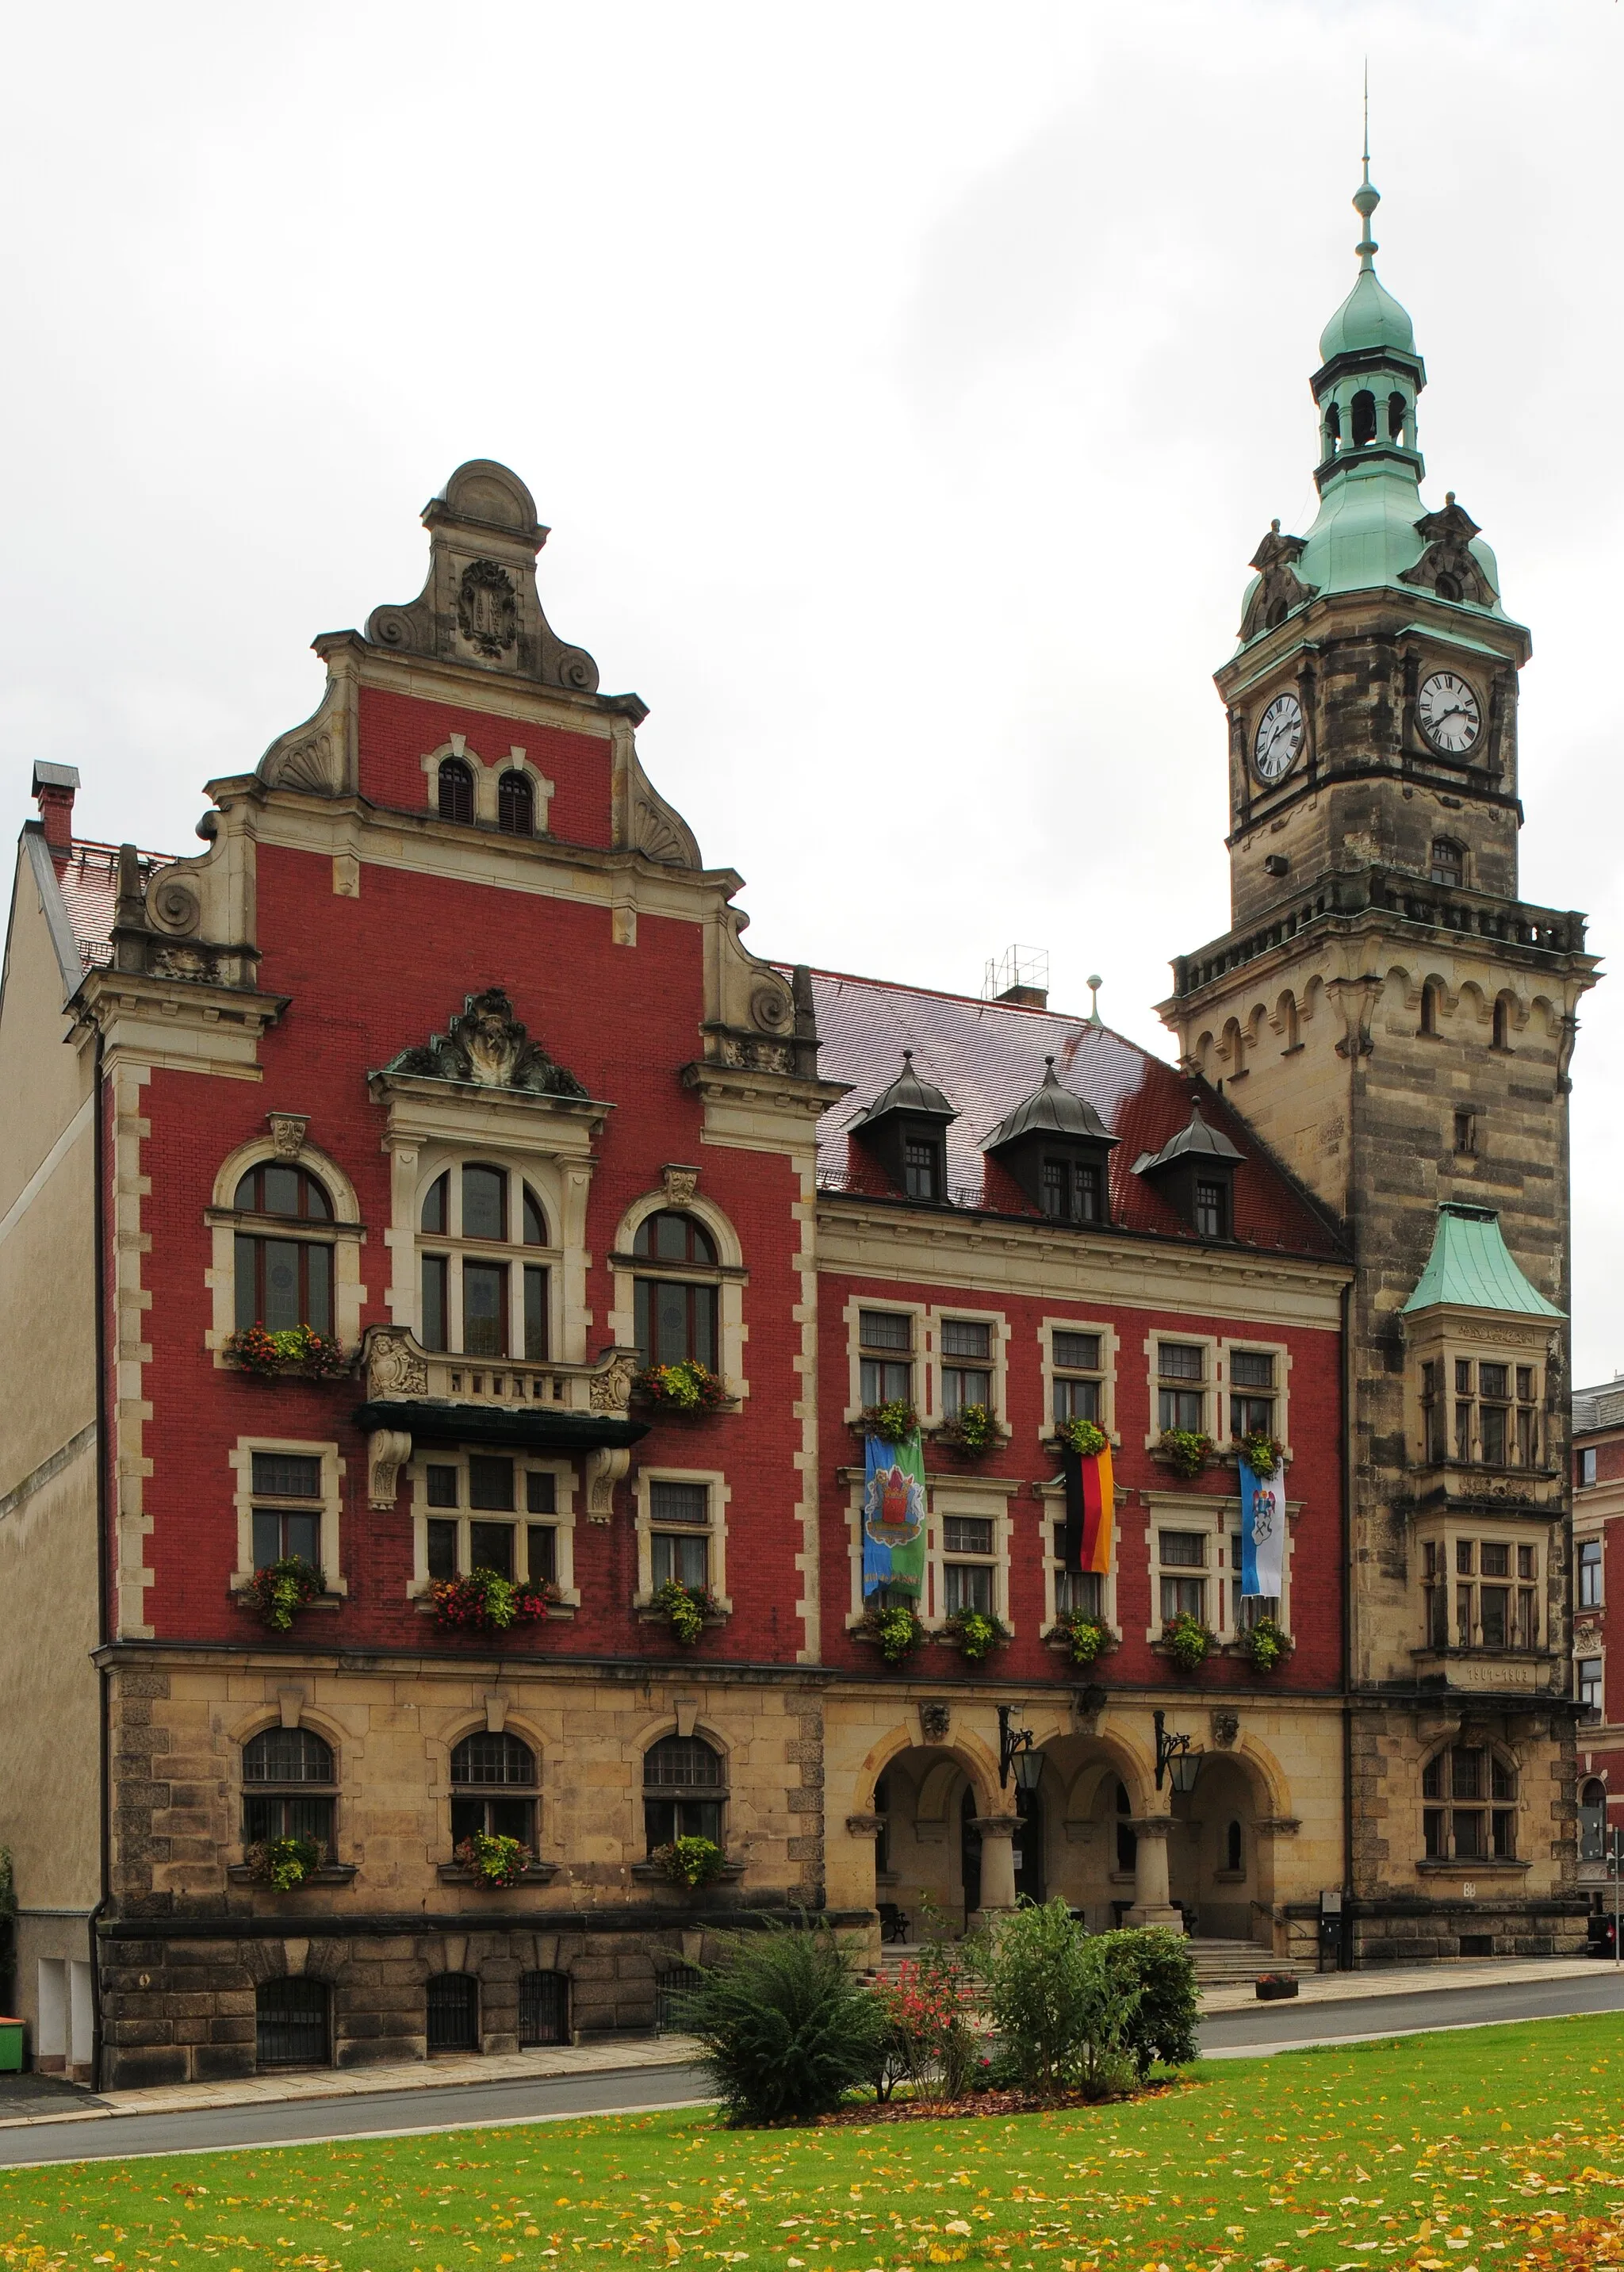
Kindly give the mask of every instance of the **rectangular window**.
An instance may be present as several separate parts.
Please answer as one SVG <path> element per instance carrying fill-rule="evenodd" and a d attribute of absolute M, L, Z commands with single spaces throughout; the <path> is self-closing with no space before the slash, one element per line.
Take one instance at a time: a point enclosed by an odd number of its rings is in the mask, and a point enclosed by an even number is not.
<path fill-rule="evenodd" d="M 1471 1648 L 1473 1636 L 1473 1589 L 1469 1586 L 1457 1586 L 1456 1592 L 1456 1645 L 1462 1648 Z"/>
<path fill-rule="evenodd" d="M 1456 1154 L 1463 1156 L 1475 1156 L 1477 1150 L 1477 1115 L 1468 1110 L 1456 1110 L 1454 1116 L 1454 1147 Z"/>
<path fill-rule="evenodd" d="M 1507 1454 L 1507 1412 L 1505 1407 L 1485 1403 L 1478 1408 L 1482 1462 L 1493 1466 L 1504 1466 Z"/>
<path fill-rule="evenodd" d="M 1479 1609 L 1482 1644 L 1485 1648 L 1503 1648 L 1508 1645 L 1509 1631 L 1509 1590 L 1503 1587 L 1486 1586 L 1480 1589 Z"/>
<path fill-rule="evenodd" d="M 532 1523 L 527 1527 L 528 1570 L 529 1581 L 534 1586 L 557 1582 L 557 1533 L 554 1526 Z"/>
<path fill-rule="evenodd" d="M 430 1581 L 436 1581 L 453 1579 L 457 1575 L 457 1523 L 453 1521 L 430 1519 L 427 1524 L 427 1566 Z"/>
<path fill-rule="evenodd" d="M 1275 1358 L 1272 1353 L 1234 1349 L 1230 1354 L 1231 1395 L 1231 1432 L 1236 1439 L 1254 1431 L 1273 1435 L 1275 1424 Z"/>
<path fill-rule="evenodd" d="M 709 1521 L 709 1492 L 707 1485 L 654 1479 L 650 1485 L 650 1519 L 656 1523 L 705 1527 Z"/>
<path fill-rule="evenodd" d="M 1051 1338 L 1053 1376 L 1053 1413 L 1057 1426 L 1080 1417 L 1100 1424 L 1103 1395 L 1102 1336 L 1096 1334 L 1055 1331 Z"/>
<path fill-rule="evenodd" d="M 513 1512 L 514 1505 L 513 1460 L 499 1456 L 474 1454 L 468 1458 L 469 1505 L 476 1510 Z"/>
<path fill-rule="evenodd" d="M 1603 1572 L 1602 1541 L 1598 1538 L 1590 1538 L 1579 1542 L 1577 1548 L 1578 1596 L 1580 1607 L 1593 1608 L 1603 1605 L 1602 1579 Z"/>
<path fill-rule="evenodd" d="M 445 1350 L 448 1347 L 448 1258 L 442 1256 L 424 1256 L 422 1264 L 422 1336 L 423 1348 L 432 1350 Z"/>
<path fill-rule="evenodd" d="M 1428 1646 L 1440 1649 L 1447 1648 L 1449 1642 L 1448 1619 L 1449 1600 L 1448 1587 L 1441 1583 L 1430 1588 L 1428 1598 Z"/>
<path fill-rule="evenodd" d="M 430 1464 L 426 1468 L 425 1483 L 425 1494 L 427 1504 L 432 1506 L 454 1507 L 459 1505 L 459 1470 L 452 1465 Z"/>
<path fill-rule="evenodd" d="M 1508 1377 L 1508 1367 L 1503 1364 L 1484 1361 L 1478 1365 L 1478 1391 L 1481 1398 L 1504 1400 L 1507 1394 Z"/>
<path fill-rule="evenodd" d="M 1517 1549 L 1517 1574 L 1520 1579 L 1532 1580 L 1538 1577 L 1537 1550 L 1531 1545 L 1519 1545 Z"/>
<path fill-rule="evenodd" d="M 264 1570 L 284 1558 L 297 1557 L 314 1565 L 320 1561 L 320 1513 L 256 1507 L 251 1513 L 254 1568 Z"/>
<path fill-rule="evenodd" d="M 1162 1620 L 1165 1623 L 1182 1614 L 1205 1622 L 1205 1579 L 1163 1573 L 1160 1582 L 1160 1605 Z"/>
<path fill-rule="evenodd" d="M 1462 1747 L 1452 1752 L 1450 1797 L 1456 1801 L 1478 1799 L 1486 1795 L 1482 1787 L 1482 1753 L 1475 1748 Z"/>
<path fill-rule="evenodd" d="M 1159 1535 L 1160 1559 L 1166 1565 L 1205 1568 L 1207 1560 L 1205 1534 L 1163 1531 Z"/>
<path fill-rule="evenodd" d="M 1448 1859 L 1446 1849 L 1446 1818 L 1442 1809 L 1426 1808 L 1423 1813 L 1425 1851 L 1426 1858 L 1433 1860 Z"/>
<path fill-rule="evenodd" d="M 243 1839 L 245 1845 L 289 1837 L 311 1839 L 325 1847 L 331 1859 L 333 1840 L 334 1802 L 332 1797 L 311 1793 L 285 1794 L 248 1791 L 244 1792 Z"/>
<path fill-rule="evenodd" d="M 696 1361 L 713 1371 L 718 1371 L 717 1337 L 718 1288 L 713 1284 L 641 1279 L 634 1280 L 634 1334 L 640 1361 L 647 1365 Z"/>
<path fill-rule="evenodd" d="M 1484 1838 L 1484 1819 L 1481 1812 L 1456 1808 L 1452 1815 L 1454 1856 L 1456 1860 L 1474 1860 L 1486 1858 Z"/>
<path fill-rule="evenodd" d="M 1201 1346 L 1164 1342 L 1158 1344 L 1158 1424 L 1162 1430 L 1178 1430 L 1195 1433 L 1203 1432 L 1205 1417 L 1205 1387 L 1183 1385 L 1205 1382 L 1205 1350 Z"/>
<path fill-rule="evenodd" d="M 912 1318 L 905 1313 L 865 1311 L 859 1312 L 859 1347 L 860 1401 L 866 1406 L 894 1401 L 913 1402 L 912 1345 Z"/>
<path fill-rule="evenodd" d="M 489 1570 L 511 1581 L 514 1575 L 514 1526 L 510 1523 L 475 1521 L 469 1526 L 470 1568 Z"/>
<path fill-rule="evenodd" d="M 947 1616 L 974 1611 L 989 1616 L 992 1610 L 992 1568 L 987 1564 L 949 1562 L 944 1564 L 944 1610 Z"/>
<path fill-rule="evenodd" d="M 1491 1816 L 1493 1857 L 1498 1860 L 1511 1860 L 1515 1858 L 1515 1814 L 1511 1810 L 1495 1810 Z"/>
<path fill-rule="evenodd" d="M 549 1353 L 548 1312 L 548 1271 L 543 1267 L 526 1265 L 523 1273 L 524 1309 L 524 1353 L 527 1359 L 544 1359 Z"/>
<path fill-rule="evenodd" d="M 1197 1180 L 1194 1186 L 1194 1221 L 1198 1233 L 1206 1237 L 1223 1238 L 1227 1235 L 1227 1186 L 1220 1181 Z"/>
<path fill-rule="evenodd" d="M 1510 1573 L 1510 1550 L 1508 1543 L 1486 1540 L 1482 1543 L 1480 1550 L 1480 1567 L 1482 1574 L 1486 1577 L 1506 1577 Z"/>
<path fill-rule="evenodd" d="M 462 1274 L 463 1318 L 462 1350 L 470 1356 L 493 1356 L 507 1354 L 507 1266 L 464 1259 Z"/>
<path fill-rule="evenodd" d="M 941 1196 L 940 1148 L 935 1141 L 926 1139 L 908 1138 L 903 1145 L 904 1187 L 909 1197 L 934 1201 Z"/>
<path fill-rule="evenodd" d="M 238 1234 L 235 1241 L 235 1318 L 239 1332 L 260 1322 L 268 1331 L 278 1331 L 305 1323 L 325 1336 L 332 1334 L 332 1248 L 324 1244 Z"/>
<path fill-rule="evenodd" d="M 1580 1450 L 1579 1459 L 1578 1480 L 1581 1486 L 1591 1486 L 1597 1482 L 1597 1450 L 1593 1446 Z"/>
<path fill-rule="evenodd" d="M 1581 1707 L 1600 1716 L 1603 1704 L 1603 1659 L 1592 1657 L 1580 1660 L 1578 1665 L 1578 1700 Z"/>
<path fill-rule="evenodd" d="M 1102 1176 L 1097 1165 L 1049 1156 L 1043 1161 L 1040 1179 L 1040 1202 L 1043 1214 L 1050 1219 L 1092 1223 L 1103 1218 Z"/>
<path fill-rule="evenodd" d="M 281 1498 L 304 1498 L 319 1499 L 322 1495 L 321 1459 L 318 1456 L 255 1451 L 252 1454 L 252 1488 L 255 1494 Z"/>
<path fill-rule="evenodd" d="M 1054 1575 L 1056 1618 L 1084 1616 L 1104 1620 L 1105 1603 L 1104 1573 L 1069 1573 L 1064 1568 L 1066 1528 L 1064 1522 L 1053 1524 L 1051 1536 L 1052 1558 L 1057 1566 Z"/>
<path fill-rule="evenodd" d="M 1457 1401 L 1455 1407 L 1455 1457 L 1461 1461 L 1470 1461 L 1472 1454 L 1472 1406 L 1468 1401 Z"/>
<path fill-rule="evenodd" d="M 1471 1575 L 1474 1568 L 1474 1544 L 1470 1539 L 1456 1539 L 1455 1552 L 1455 1564 L 1456 1573 L 1460 1575 Z"/>
<path fill-rule="evenodd" d="M 1538 1596 L 1532 1588 L 1521 1588 L 1516 1596 L 1516 1623 L 1513 1645 L 1518 1648 L 1530 1650 L 1538 1649 L 1539 1639 L 1538 1607 Z"/>
<path fill-rule="evenodd" d="M 708 1485 L 652 1479 L 649 1487 L 650 1524 L 674 1526 L 670 1529 L 652 1528 L 651 1567 L 654 1588 L 674 1581 L 696 1591 L 708 1585 L 710 1499 Z"/>
<path fill-rule="evenodd" d="M 532 1470 L 526 1474 L 526 1509 L 531 1514 L 551 1514 L 557 1511 L 557 1476 L 553 1472 Z"/>
<path fill-rule="evenodd" d="M 1518 1462 L 1526 1469 L 1537 1464 L 1538 1441 L 1536 1409 L 1530 1405 L 1519 1405 L 1516 1416 L 1516 1444 Z"/>
<path fill-rule="evenodd" d="M 993 1523 L 990 1518 L 955 1516 L 946 1516 L 943 1522 L 943 1542 L 946 1553 L 990 1555 L 993 1553 Z"/>
<path fill-rule="evenodd" d="M 942 1409 L 944 1416 L 952 1417 L 970 1404 L 990 1409 L 992 1399 L 992 1328 L 987 1323 L 949 1319 L 943 1322 Z"/>
<path fill-rule="evenodd" d="M 1182 1614 L 1206 1621 L 1206 1581 L 1204 1576 L 1184 1575 L 1186 1572 L 1204 1571 L 1207 1564 L 1207 1539 L 1205 1534 L 1163 1530 L 1158 1533 L 1158 1551 L 1162 1570 L 1159 1585 L 1160 1612 L 1164 1622 Z"/>

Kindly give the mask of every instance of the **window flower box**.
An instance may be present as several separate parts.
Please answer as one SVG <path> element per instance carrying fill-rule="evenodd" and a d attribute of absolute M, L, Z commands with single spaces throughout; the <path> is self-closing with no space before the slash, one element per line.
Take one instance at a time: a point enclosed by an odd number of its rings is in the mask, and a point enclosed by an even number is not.
<path fill-rule="evenodd" d="M 1085 1668 L 1119 1646 L 1120 1636 L 1102 1619 L 1081 1613 L 1058 1618 L 1044 1638 L 1049 1646 L 1063 1650 L 1072 1665 Z"/>
<path fill-rule="evenodd" d="M 1261 1677 L 1274 1673 L 1292 1651 L 1295 1643 L 1274 1618 L 1264 1617 L 1239 1634 L 1236 1646 L 1241 1655 L 1249 1660 L 1254 1672 Z"/>
<path fill-rule="evenodd" d="M 958 1648 L 968 1663 L 982 1663 L 1013 1639 L 1008 1627 L 996 1616 L 977 1610 L 960 1611 L 946 1619 L 941 1628 L 941 1637 Z"/>
<path fill-rule="evenodd" d="M 1156 1461 L 1171 1469 L 1175 1476 L 1186 1482 L 1195 1480 L 1211 1462 L 1215 1449 L 1212 1439 L 1204 1433 L 1175 1429 L 1164 1431 L 1149 1454 Z"/>
<path fill-rule="evenodd" d="M 341 1379 L 351 1371 L 355 1357 L 336 1339 L 322 1335 L 306 1324 L 272 1332 L 258 1323 L 228 1334 L 221 1345 L 221 1355 L 232 1368 L 261 1378 L 299 1377 L 326 1380 Z"/>
<path fill-rule="evenodd" d="M 453 1859 L 461 1865 L 470 1881 L 490 1890 L 506 1890 L 520 1882 L 530 1871 L 534 1859 L 529 1849 L 516 1838 L 475 1830 L 453 1849 Z"/>
<path fill-rule="evenodd" d="M 861 1618 L 847 1627 L 853 1638 L 876 1647 L 886 1662 L 894 1665 L 904 1663 L 928 1638 L 927 1631 L 911 1603 L 899 1603 L 883 1606 L 874 1603 L 867 1604 Z"/>
<path fill-rule="evenodd" d="M 287 1556 L 255 1572 L 238 1596 L 243 1606 L 252 1608 L 268 1631 L 283 1632 L 290 1631 L 296 1614 L 327 1592 L 326 1571 L 299 1556 Z"/>
<path fill-rule="evenodd" d="M 1231 1456 L 1245 1462 L 1260 1481 L 1273 1476 L 1280 1468 L 1284 1459 L 1284 1448 L 1278 1439 L 1261 1430 L 1231 1440 Z"/>
<path fill-rule="evenodd" d="M 286 1836 L 255 1842 L 245 1850 L 243 1866 L 252 1881 L 281 1893 L 294 1891 L 321 1870 L 326 1858 L 326 1846 L 321 1841 L 298 1836 Z"/>
<path fill-rule="evenodd" d="M 519 1584 L 488 1569 L 477 1569 L 465 1576 L 435 1581 L 429 1591 L 436 1622 L 445 1628 L 488 1633 L 507 1631 L 517 1626 L 543 1621 L 550 1613 L 550 1597 L 558 1590 L 550 1583 L 540 1587 Z"/>
<path fill-rule="evenodd" d="M 1156 1647 L 1170 1657 L 1178 1671 L 1187 1674 L 1197 1672 L 1215 1647 L 1216 1636 L 1201 1620 L 1185 1611 L 1164 1623 L 1161 1641 Z"/>
<path fill-rule="evenodd" d="M 707 1624 L 722 1622 L 722 1611 L 708 1587 L 690 1588 L 673 1579 L 662 1585 L 649 1599 L 647 1612 L 667 1625 L 679 1647 L 692 1648 L 702 1639 Z"/>
<path fill-rule="evenodd" d="M 864 1408 L 857 1420 L 852 1424 L 855 1432 L 864 1438 L 872 1436 L 894 1447 L 919 1431 L 919 1419 L 917 1407 L 903 1399 L 893 1399 Z"/>
<path fill-rule="evenodd" d="M 710 1885 L 736 1882 L 745 1875 L 745 1863 L 730 1859 L 708 1839 L 681 1838 L 657 1848 L 647 1857 L 632 1862 L 629 1867 L 634 1880 L 667 1884 L 684 1895 L 699 1891 Z M 680 1850 L 707 1847 L 715 1860 L 706 1857 L 695 1860 Z M 688 1869 L 697 1867 L 701 1873 L 692 1878 L 686 1874 Z"/>
<path fill-rule="evenodd" d="M 735 1407 L 737 1400 L 730 1396 L 723 1380 L 697 1359 L 685 1359 L 672 1364 L 647 1366 L 633 1376 L 630 1394 L 633 1401 L 658 1411 L 662 1416 L 689 1419 L 703 1417 Z"/>
<path fill-rule="evenodd" d="M 964 1461 L 978 1459 L 994 1452 L 1008 1440 L 1008 1432 L 987 1406 L 970 1403 L 941 1422 L 930 1436 L 932 1446 Z"/>
<path fill-rule="evenodd" d="M 1069 1449 L 1082 1457 L 1095 1457 L 1108 1449 L 1111 1440 L 1109 1435 L 1093 1421 L 1079 1416 L 1061 1424 L 1052 1436 L 1045 1440 L 1045 1449 L 1060 1454 Z"/>
<path fill-rule="evenodd" d="M 486 1890 L 491 1889 L 492 1881 L 460 1860 L 438 1864 L 437 1875 L 439 1883 L 447 1886 L 469 1885 Z M 529 1887 L 547 1884 L 558 1874 L 559 1864 L 540 1860 L 532 1856 L 523 1872 L 521 1880 L 513 1881 Z"/>

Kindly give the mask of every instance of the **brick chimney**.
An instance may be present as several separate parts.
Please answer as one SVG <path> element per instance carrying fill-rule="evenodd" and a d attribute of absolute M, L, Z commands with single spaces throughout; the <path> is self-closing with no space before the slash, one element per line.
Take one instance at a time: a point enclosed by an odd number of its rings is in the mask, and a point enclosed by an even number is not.
<path fill-rule="evenodd" d="M 32 794 L 37 801 L 48 846 L 57 866 L 64 865 L 71 856 L 72 843 L 71 814 L 79 777 L 78 767 L 35 761 L 33 771 Z"/>

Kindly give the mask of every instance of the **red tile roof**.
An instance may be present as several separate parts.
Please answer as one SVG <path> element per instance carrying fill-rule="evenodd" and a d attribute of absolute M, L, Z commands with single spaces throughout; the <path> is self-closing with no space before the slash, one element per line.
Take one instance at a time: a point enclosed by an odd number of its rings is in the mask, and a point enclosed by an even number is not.
<path fill-rule="evenodd" d="M 117 896 L 118 847 L 75 839 L 69 859 L 56 871 L 83 966 L 87 968 L 108 963 L 111 954 L 110 935 Z M 176 856 L 138 853 L 143 879 Z"/>
<path fill-rule="evenodd" d="M 1209 1125 L 1229 1135 L 1245 1157 L 1234 1174 L 1234 1243 L 1317 1257 L 1341 1258 L 1342 1243 L 1306 1192 L 1266 1151 L 1256 1135 L 1216 1092 L 1107 1028 L 1079 1019 L 833 973 L 812 973 L 822 1078 L 851 1083 L 851 1093 L 822 1116 L 819 1129 L 819 1179 L 824 1188 L 895 1196 L 860 1141 L 849 1141 L 847 1132 L 861 1112 L 898 1074 L 906 1046 L 921 1077 L 940 1087 L 960 1116 L 947 1131 L 947 1182 L 954 1204 L 1007 1214 L 1036 1214 L 1013 1181 L 983 1155 L 981 1143 L 1011 1110 L 1039 1086 L 1050 1054 L 1060 1080 L 1092 1104 L 1119 1143 L 1109 1156 L 1112 1222 L 1130 1229 L 1197 1244 L 1197 1237 L 1152 1181 L 1132 1172 L 1137 1159 L 1157 1151 L 1188 1123 L 1194 1102 Z"/>

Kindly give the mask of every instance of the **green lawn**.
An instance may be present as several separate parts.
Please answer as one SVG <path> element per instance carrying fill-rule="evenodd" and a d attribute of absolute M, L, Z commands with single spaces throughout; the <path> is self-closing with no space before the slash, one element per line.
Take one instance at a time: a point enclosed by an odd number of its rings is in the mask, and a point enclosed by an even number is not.
<path fill-rule="evenodd" d="M 240 2272 L 441 2272 L 512 2264 L 551 2272 L 578 2262 L 758 2272 L 899 2272 L 960 2262 L 992 2272 L 1321 2272 L 1369 2266 L 1463 2272 L 1528 2265 L 1624 2268 L 1624 2019 L 1609 2014 L 1201 2066 L 1156 2096 L 1128 2104 L 1053 2115 L 732 2134 L 697 2111 L 0 2174 L 0 2267 L 238 2268 Z"/>

